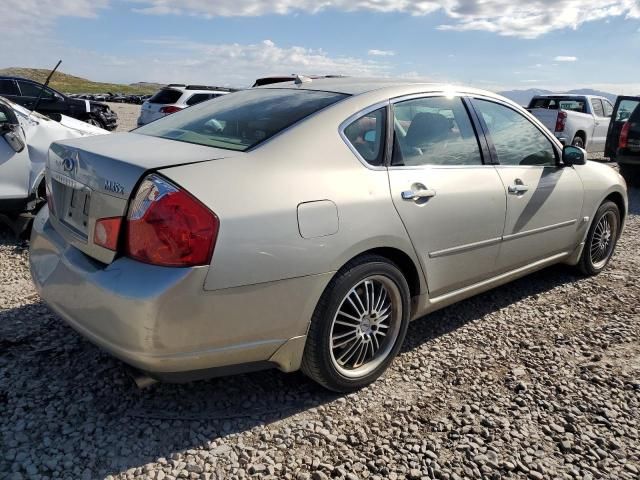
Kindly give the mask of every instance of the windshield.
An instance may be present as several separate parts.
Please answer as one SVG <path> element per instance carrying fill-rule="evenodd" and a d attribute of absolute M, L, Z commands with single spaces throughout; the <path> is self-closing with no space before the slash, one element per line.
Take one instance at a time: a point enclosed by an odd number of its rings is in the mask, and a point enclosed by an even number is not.
<path fill-rule="evenodd" d="M 302 119 L 348 96 L 338 93 L 307 90 L 279 89 L 254 89 L 229 94 L 210 101 L 199 104 L 163 118 L 137 129 L 135 133 L 232 150 L 244 151 L 261 143 Z"/>

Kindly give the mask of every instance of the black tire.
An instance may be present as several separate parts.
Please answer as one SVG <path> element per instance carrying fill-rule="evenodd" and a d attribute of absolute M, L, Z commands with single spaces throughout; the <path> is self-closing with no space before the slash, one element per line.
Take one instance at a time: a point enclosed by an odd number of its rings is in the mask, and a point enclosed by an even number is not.
<path fill-rule="evenodd" d="M 613 201 L 605 201 L 599 208 L 596 213 L 592 222 L 578 266 L 581 272 L 585 275 L 589 276 L 596 275 L 602 271 L 608 264 L 615 250 L 620 231 L 620 212 L 618 207 Z M 606 251 L 601 252 L 598 247 L 602 234 L 599 230 L 604 217 L 610 225 L 609 242 L 606 247 Z M 602 258 L 596 256 L 595 253 L 602 253 Z"/>
<path fill-rule="evenodd" d="M 350 262 L 337 273 L 325 290 L 317 305 L 312 318 L 307 338 L 302 364 L 302 372 L 329 390 L 340 392 L 349 392 L 357 390 L 373 382 L 386 370 L 397 354 L 403 343 L 410 317 L 410 290 L 406 279 L 398 267 L 386 258 L 375 255 L 365 255 Z M 393 293 L 389 295 L 390 312 L 396 309 L 394 314 L 389 314 L 389 332 L 393 331 L 393 335 L 381 337 L 380 343 L 372 340 L 379 328 L 366 321 L 370 334 L 353 333 L 360 338 L 367 338 L 371 345 L 372 357 L 368 367 L 364 364 L 363 368 L 372 368 L 372 370 L 360 376 L 347 377 L 338 370 L 342 367 L 336 365 L 341 358 L 335 359 L 335 345 L 332 350 L 332 335 L 335 321 L 338 317 L 338 311 L 347 301 L 347 295 L 365 281 L 380 281 L 381 286 L 385 281 Z M 355 343 L 365 344 L 366 342 L 354 339 Z M 373 344 L 378 346 L 377 358 Z M 366 359 L 368 352 L 365 346 L 364 354 Z M 375 289 L 370 292 L 375 299 Z M 391 301 L 394 294 L 397 300 Z M 364 327 L 360 324 L 357 331 Z"/>
<path fill-rule="evenodd" d="M 585 149 L 585 142 L 583 138 L 581 136 L 577 135 L 573 138 L 571 145 L 577 147 Z"/>
<path fill-rule="evenodd" d="M 85 122 L 91 125 L 104 129 L 106 129 L 106 125 L 98 118 L 95 117 L 95 116 L 91 116 L 85 120 Z"/>

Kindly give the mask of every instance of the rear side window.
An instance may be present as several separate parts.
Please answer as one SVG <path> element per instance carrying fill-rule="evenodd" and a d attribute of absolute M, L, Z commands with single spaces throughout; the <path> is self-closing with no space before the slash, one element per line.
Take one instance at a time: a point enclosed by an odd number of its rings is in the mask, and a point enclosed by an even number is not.
<path fill-rule="evenodd" d="M 307 90 L 279 89 L 255 89 L 242 91 L 223 96 L 214 102 L 205 102 L 165 117 L 137 129 L 135 133 L 226 149 L 240 151 L 245 151 L 261 143 L 302 119 L 347 97 L 347 95 L 338 93 Z"/>
<path fill-rule="evenodd" d="M 17 84 L 18 83 L 22 96 L 33 97 L 38 97 L 41 91 L 44 87 L 41 85 L 30 82 L 22 81 L 18 80 Z M 45 88 L 42 94 L 42 98 L 51 98 L 53 95 L 53 93 Z"/>
<path fill-rule="evenodd" d="M 372 166 L 381 166 L 384 162 L 384 151 L 386 127 L 386 108 L 383 107 L 374 111 L 367 113 L 350 124 L 344 129 L 344 134 L 350 144 L 363 159 Z"/>
<path fill-rule="evenodd" d="M 434 165 L 482 165 L 482 159 L 477 138 L 465 106 L 460 98 L 430 97 L 401 102 L 394 105 L 394 144 L 392 164 L 397 166 Z"/>
<path fill-rule="evenodd" d="M 191 106 L 202 102 L 211 98 L 211 94 L 198 93 L 191 96 L 186 102 L 187 105 Z"/>
<path fill-rule="evenodd" d="M 148 100 L 150 103 L 159 104 L 172 104 L 177 102 L 182 95 L 181 91 L 170 89 L 161 89 Z"/>
<path fill-rule="evenodd" d="M 12 80 L 0 79 L 0 95 L 16 95 L 14 96 L 20 95 L 16 85 L 15 81 Z"/>
<path fill-rule="evenodd" d="M 556 154 L 552 143 L 537 127 L 521 114 L 503 105 L 483 100 L 473 99 L 474 106 L 483 119 L 495 149 L 500 165 L 556 166 Z"/>
<path fill-rule="evenodd" d="M 594 114 L 599 117 L 603 117 L 605 116 L 604 111 L 601 100 L 599 99 L 591 99 L 591 102 L 593 109 Z"/>

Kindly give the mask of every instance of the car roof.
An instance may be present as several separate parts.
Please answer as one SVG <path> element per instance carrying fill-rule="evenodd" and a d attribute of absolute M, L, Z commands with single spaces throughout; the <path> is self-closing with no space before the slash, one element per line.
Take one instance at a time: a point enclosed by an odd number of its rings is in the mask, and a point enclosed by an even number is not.
<path fill-rule="evenodd" d="M 286 82 L 254 87 L 258 89 L 280 89 L 285 88 L 305 90 L 326 91 L 351 95 L 359 95 L 371 92 L 385 90 L 393 97 L 395 90 L 400 91 L 412 90 L 416 92 L 432 92 L 444 91 L 461 92 L 499 98 L 504 98 L 492 92 L 460 85 L 424 82 L 408 79 L 374 78 L 362 78 L 352 77 L 312 79 L 304 77 L 303 83 Z"/>

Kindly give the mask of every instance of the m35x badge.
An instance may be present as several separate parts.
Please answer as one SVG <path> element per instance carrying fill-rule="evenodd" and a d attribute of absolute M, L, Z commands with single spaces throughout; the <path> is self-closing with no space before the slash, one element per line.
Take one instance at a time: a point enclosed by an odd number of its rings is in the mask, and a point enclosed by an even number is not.
<path fill-rule="evenodd" d="M 105 180 L 104 183 L 104 188 L 106 191 L 118 194 L 124 194 L 124 187 L 120 184 L 114 181 L 110 180 Z"/>

